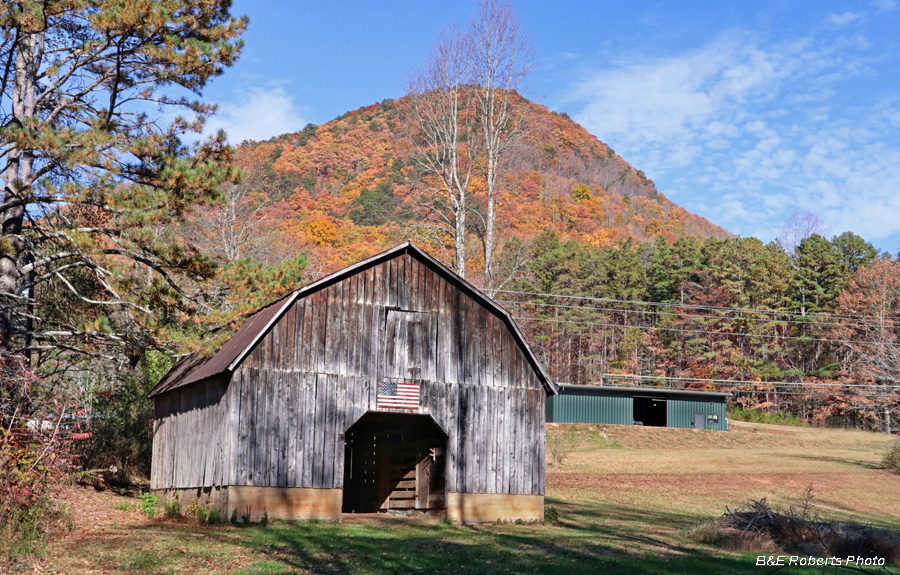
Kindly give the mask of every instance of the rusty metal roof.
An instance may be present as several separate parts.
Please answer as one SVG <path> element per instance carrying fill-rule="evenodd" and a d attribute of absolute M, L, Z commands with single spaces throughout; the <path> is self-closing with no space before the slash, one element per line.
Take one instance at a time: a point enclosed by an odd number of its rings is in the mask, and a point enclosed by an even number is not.
<path fill-rule="evenodd" d="M 509 313 L 495 302 L 448 268 L 411 243 L 406 242 L 316 281 L 261 309 L 248 319 L 214 356 L 208 359 L 192 354 L 181 359 L 150 393 L 149 397 L 223 373 L 232 373 L 296 299 L 304 297 L 341 281 L 359 272 L 403 254 L 411 255 L 457 287 L 504 321 L 549 395 L 556 395 L 556 386 L 540 365 Z"/>
<path fill-rule="evenodd" d="M 242 352 L 253 348 L 256 343 L 268 330 L 294 300 L 297 292 L 293 293 L 262 308 L 244 322 L 238 330 L 212 357 L 198 352 L 193 353 L 181 358 L 150 393 L 149 397 L 217 375 L 233 369 L 228 368 Z"/>
<path fill-rule="evenodd" d="M 179 386 L 184 385 L 184 380 L 194 371 L 210 359 L 210 356 L 201 352 L 195 352 L 181 357 L 167 373 L 163 377 L 154 389 L 149 394 L 149 398 Z"/>

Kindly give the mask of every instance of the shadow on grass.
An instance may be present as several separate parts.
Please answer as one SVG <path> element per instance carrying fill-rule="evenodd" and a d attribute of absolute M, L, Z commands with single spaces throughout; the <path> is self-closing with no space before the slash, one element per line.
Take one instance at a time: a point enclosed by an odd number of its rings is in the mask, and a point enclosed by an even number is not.
<path fill-rule="evenodd" d="M 881 464 L 858 460 L 831 456 L 813 455 L 793 455 L 789 457 L 796 459 L 833 463 L 873 470 L 885 469 Z"/>
<path fill-rule="evenodd" d="M 755 566 L 756 554 L 724 552 L 689 543 L 677 532 L 703 521 L 707 517 L 662 513 L 607 505 L 577 506 L 548 499 L 548 504 L 561 508 L 562 520 L 559 525 L 499 525 L 454 526 L 416 521 L 349 520 L 342 524 L 319 522 L 274 522 L 269 525 L 194 527 L 158 524 L 133 528 L 131 540 L 118 542 L 123 546 L 140 547 L 132 551 L 147 551 L 160 539 L 176 539 L 181 542 L 179 554 L 161 557 L 162 564 L 140 572 L 153 572 L 208 561 L 219 562 L 203 543 L 218 543 L 233 547 L 233 554 L 250 558 L 233 573 L 241 575 L 279 575 L 301 571 L 319 574 L 449 574 L 472 575 L 514 574 L 629 574 L 639 572 L 664 574 L 717 574 L 768 573 L 772 570 Z M 822 572 L 792 567 L 778 571 L 783 574 Z"/>

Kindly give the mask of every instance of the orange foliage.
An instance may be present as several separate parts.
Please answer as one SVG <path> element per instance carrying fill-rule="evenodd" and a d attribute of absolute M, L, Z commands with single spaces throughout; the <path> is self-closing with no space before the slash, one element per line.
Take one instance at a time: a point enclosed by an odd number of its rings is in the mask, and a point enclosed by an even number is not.
<path fill-rule="evenodd" d="M 313 258 L 327 269 L 344 259 L 329 250 L 339 247 L 342 254 L 374 253 L 409 237 L 422 215 L 421 196 L 429 181 L 417 176 L 405 99 L 389 100 L 352 111 L 328 123 L 267 141 L 242 144 L 237 154 L 239 164 L 250 174 L 251 185 L 266 197 L 284 200 L 284 205 L 295 213 L 278 225 L 286 236 L 324 252 Z M 671 203 L 653 188 L 652 183 L 579 125 L 539 104 L 531 103 L 523 132 L 529 134 L 505 161 L 503 190 L 498 219 L 502 236 L 529 239 L 549 228 L 589 245 L 602 245 L 628 236 L 642 241 L 661 234 L 671 241 L 681 235 L 726 237 L 727 232 Z M 380 184 L 389 184 L 395 205 L 393 216 L 380 225 L 360 230 L 348 217 L 364 190 L 376 190 Z M 469 187 L 477 204 L 483 202 L 484 180 L 477 172 Z M 473 266 L 481 256 L 474 250 Z M 472 246 L 479 246 L 481 241 L 473 237 Z"/>

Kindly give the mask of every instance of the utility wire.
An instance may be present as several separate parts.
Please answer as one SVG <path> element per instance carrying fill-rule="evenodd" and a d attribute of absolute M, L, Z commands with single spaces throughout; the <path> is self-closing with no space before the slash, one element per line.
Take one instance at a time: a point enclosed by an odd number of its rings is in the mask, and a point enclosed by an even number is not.
<path fill-rule="evenodd" d="M 527 316 L 511 316 L 515 319 L 548 323 L 558 323 L 618 328 L 650 329 L 664 331 L 683 333 L 691 333 L 711 335 L 756 337 L 757 338 L 783 340 L 817 341 L 835 343 L 855 343 L 869 345 L 873 345 L 878 342 L 858 340 L 841 340 L 817 337 L 787 336 L 763 334 L 754 334 L 742 332 L 734 332 L 699 330 L 690 330 L 679 328 L 671 328 L 637 325 L 611 324 L 605 323 L 560 319 L 542 318 Z"/>
<path fill-rule="evenodd" d="M 497 303 L 544 308 L 583 310 L 601 312 L 647 314 L 651 312 L 655 315 L 680 317 L 697 319 L 730 320 L 750 322 L 783 323 L 789 323 L 791 320 L 745 316 L 722 316 L 693 314 L 682 312 L 675 312 L 639 310 L 631 310 L 619 308 L 554 304 L 538 302 L 496 299 Z M 792 322 L 796 325 L 812 325 L 819 326 L 823 325 L 834 326 L 879 327 L 879 325 L 866 323 L 856 320 L 851 323 L 830 322 L 817 320 L 808 322 Z M 807 318 L 811 318 L 814 316 L 801 316 Z"/>
<path fill-rule="evenodd" d="M 896 385 L 862 384 L 823 383 L 807 382 L 795 382 L 775 381 L 771 382 L 752 380 L 731 380 L 670 376 L 659 376 L 632 374 L 603 373 L 600 377 L 618 379 L 676 381 L 680 382 L 704 384 L 726 384 L 731 385 L 735 384 L 764 386 L 787 387 L 809 386 L 814 387 L 859 388 L 867 388 L 884 389 L 895 392 L 900 392 L 900 386 Z"/>
<path fill-rule="evenodd" d="M 646 306 L 665 307 L 678 307 L 688 309 L 711 310 L 725 310 L 760 314 L 781 315 L 798 318 L 810 318 L 810 315 L 797 314 L 794 312 L 778 310 L 769 310 L 757 308 L 746 308 L 723 306 L 717 306 L 671 302 L 649 302 L 638 300 L 627 300 L 623 299 L 595 297 L 583 295 L 570 295 L 510 290 L 496 290 L 496 293 L 504 293 L 516 295 L 525 295 L 604 302 Z M 838 314 L 827 312 L 817 312 L 815 316 L 825 316 L 833 318 L 858 319 L 880 319 L 875 316 L 847 314 Z M 900 319 L 900 316 L 886 316 L 886 319 Z M 526 304 L 531 302 L 516 302 Z"/>

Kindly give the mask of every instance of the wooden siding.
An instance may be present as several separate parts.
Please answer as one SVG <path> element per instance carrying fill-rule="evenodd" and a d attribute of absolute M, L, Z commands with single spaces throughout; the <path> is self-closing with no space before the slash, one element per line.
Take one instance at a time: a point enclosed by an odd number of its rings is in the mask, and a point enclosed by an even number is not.
<path fill-rule="evenodd" d="M 447 487 L 449 492 L 544 494 L 544 416 L 545 394 L 542 390 L 515 388 L 506 389 L 435 382 L 422 382 L 421 406 L 418 411 L 376 409 L 375 393 L 376 379 L 258 369 L 245 367 L 236 374 L 229 392 L 239 403 L 239 427 L 231 485 L 271 486 L 307 488 L 342 488 L 344 468 L 344 432 L 368 411 L 429 414 L 448 436 Z"/>
<path fill-rule="evenodd" d="M 296 301 L 244 361 L 243 367 L 352 376 L 383 375 L 384 342 L 388 339 L 388 315 L 391 310 L 436 314 L 436 329 L 423 330 L 435 334 L 436 341 L 422 342 L 424 346 L 432 345 L 435 359 L 433 381 L 462 384 L 541 389 L 542 384 L 502 319 L 465 294 L 413 256 L 401 255 L 356 274 Z M 399 334 L 394 327 L 390 335 Z"/>
<path fill-rule="evenodd" d="M 156 400 L 150 489 L 208 487 L 225 485 L 230 470 L 232 457 L 229 424 L 228 380 L 221 377 L 200 382 L 190 387 L 180 388 L 161 395 Z"/>
<path fill-rule="evenodd" d="M 368 411 L 376 411 L 377 382 L 383 378 L 415 378 L 421 382 L 420 409 L 396 412 L 429 414 L 448 436 L 446 480 L 447 492 L 544 495 L 544 433 L 546 390 L 503 319 L 483 306 L 412 255 L 401 254 L 296 300 L 237 368 L 216 413 L 227 420 L 220 428 L 230 437 L 219 450 L 228 462 L 210 476 L 226 485 L 332 489 L 343 487 L 345 431 Z M 166 461 L 168 449 L 187 450 L 193 444 L 207 446 L 210 439 L 199 430 L 180 423 L 194 411 L 179 414 L 175 425 L 159 425 L 159 455 Z M 165 462 L 156 474 L 157 440 L 153 442 L 156 488 L 190 487 L 196 476 L 173 474 Z M 201 390 L 198 385 L 160 395 L 157 406 L 179 401 Z M 190 461 L 188 454 L 177 461 Z"/>

